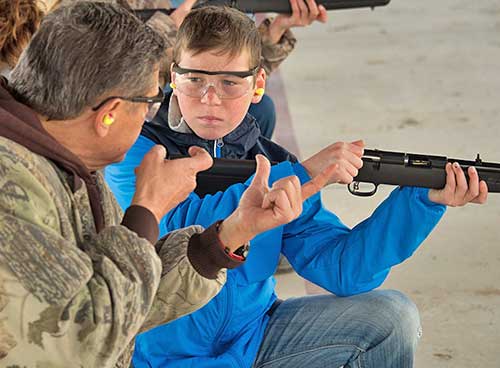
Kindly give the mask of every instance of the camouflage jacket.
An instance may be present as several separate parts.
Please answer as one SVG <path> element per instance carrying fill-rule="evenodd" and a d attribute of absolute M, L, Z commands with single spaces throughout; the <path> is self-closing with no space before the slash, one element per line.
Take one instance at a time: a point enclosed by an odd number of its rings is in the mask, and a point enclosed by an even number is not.
<path fill-rule="evenodd" d="M 96 175 L 106 222 L 103 231 L 96 233 L 85 185 L 73 193 L 68 183 L 67 173 L 45 158 L 8 139 L 0 137 L 0 366 L 6 367 L 113 367 L 117 361 L 119 366 L 128 366 L 133 338 L 138 332 L 167 322 L 193 311 L 207 303 L 221 288 L 225 280 L 225 271 L 216 272 L 211 280 L 199 274 L 188 258 L 187 251 L 192 245 L 193 234 L 203 231 L 198 226 L 175 232 L 158 242 L 155 247 L 147 240 L 120 224 L 122 213 L 100 175 Z"/>
<path fill-rule="evenodd" d="M 269 26 L 272 20 L 271 18 L 267 18 L 260 24 L 259 29 L 262 40 L 262 51 L 261 64 L 268 74 L 276 70 L 281 63 L 285 60 L 295 47 L 296 39 L 291 31 L 287 30 L 278 43 L 276 44 L 270 42 L 269 33 Z M 163 82 L 168 82 L 170 79 L 170 66 L 172 62 L 172 48 L 175 42 L 175 38 L 177 33 L 177 29 L 172 19 L 164 13 L 160 12 L 156 12 L 147 22 L 151 27 L 164 36 L 167 42 L 167 52 L 160 69 L 160 74 Z M 133 10 L 148 9 L 172 9 L 170 0 L 125 0 Z"/>

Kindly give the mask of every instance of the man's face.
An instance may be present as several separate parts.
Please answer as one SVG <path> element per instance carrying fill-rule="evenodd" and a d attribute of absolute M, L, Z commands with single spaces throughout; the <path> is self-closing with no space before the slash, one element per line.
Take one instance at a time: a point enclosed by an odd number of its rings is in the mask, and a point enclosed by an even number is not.
<path fill-rule="evenodd" d="M 124 101 L 120 99 L 120 105 L 113 114 L 115 121 L 109 128 L 109 132 L 100 143 L 100 150 L 106 158 L 107 164 L 122 161 L 126 153 L 138 138 L 149 109 L 148 103 Z M 144 97 L 150 97 L 158 95 L 159 88 L 158 83 L 158 73 L 155 73 L 155 79 L 151 84 L 152 86 L 148 92 L 144 94 Z"/>
<path fill-rule="evenodd" d="M 256 102 L 255 90 L 258 86 L 264 88 L 265 75 L 263 71 L 259 71 L 256 81 L 253 76 L 242 78 L 237 82 L 247 85 L 245 93 L 235 98 L 224 98 L 224 88 L 230 88 L 234 83 L 234 76 L 194 74 L 180 74 L 172 72 L 172 83 L 180 82 L 178 88 L 174 89 L 174 93 L 177 97 L 183 118 L 196 135 L 207 140 L 214 140 L 225 136 L 236 128 L 241 122 L 246 114 L 251 102 Z M 226 54 L 221 55 L 214 51 L 208 51 L 194 55 L 188 51 L 183 51 L 178 66 L 185 69 L 192 69 L 212 72 L 216 71 L 243 72 L 255 67 L 255 65 L 249 65 L 249 55 L 246 51 L 233 58 Z M 183 89 L 180 84 L 181 80 L 189 84 L 194 84 L 198 82 L 197 76 L 202 77 L 204 82 L 208 86 L 202 96 L 193 97 L 193 93 L 186 94 L 187 86 Z"/>

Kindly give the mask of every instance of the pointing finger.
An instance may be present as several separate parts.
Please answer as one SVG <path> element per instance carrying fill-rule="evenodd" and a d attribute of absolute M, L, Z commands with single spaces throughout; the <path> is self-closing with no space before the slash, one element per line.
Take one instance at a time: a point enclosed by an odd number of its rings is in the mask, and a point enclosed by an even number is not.
<path fill-rule="evenodd" d="M 327 184 L 329 180 L 338 169 L 340 165 L 336 164 L 332 164 L 311 180 L 307 183 L 302 186 L 302 200 L 304 201 L 319 191 Z"/>

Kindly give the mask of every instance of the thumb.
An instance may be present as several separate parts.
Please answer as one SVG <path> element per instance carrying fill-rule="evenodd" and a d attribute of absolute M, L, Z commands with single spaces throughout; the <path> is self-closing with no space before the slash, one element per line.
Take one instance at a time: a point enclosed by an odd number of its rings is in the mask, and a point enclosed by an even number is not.
<path fill-rule="evenodd" d="M 268 187 L 268 183 L 270 172 L 270 163 L 268 159 L 264 156 L 258 153 L 255 158 L 257 163 L 256 172 L 251 184 L 251 186 L 257 185 L 258 186 L 263 186 L 266 188 Z"/>
<path fill-rule="evenodd" d="M 322 23 L 326 23 L 328 20 L 328 14 L 326 8 L 322 5 L 318 5 L 319 14 L 317 19 Z"/>
<path fill-rule="evenodd" d="M 198 0 L 185 0 L 177 7 L 180 8 L 181 8 L 187 11 L 190 11 L 196 2 Z"/>
<path fill-rule="evenodd" d="M 360 139 L 361 140 L 357 140 L 350 143 L 360 147 L 364 148 L 365 146 L 364 140 Z"/>
<path fill-rule="evenodd" d="M 360 157 L 362 157 L 364 153 L 364 150 L 365 144 L 363 140 L 357 140 L 350 143 L 354 146 L 352 152 L 356 154 Z"/>
<path fill-rule="evenodd" d="M 190 165 L 196 172 L 206 170 L 212 166 L 213 160 L 206 150 L 200 147 L 194 146 L 189 148 L 188 152 L 191 157 L 187 159 L 190 160 Z"/>
<path fill-rule="evenodd" d="M 148 152 L 155 156 L 163 160 L 165 160 L 167 156 L 167 151 L 165 147 L 161 145 L 156 145 Z"/>

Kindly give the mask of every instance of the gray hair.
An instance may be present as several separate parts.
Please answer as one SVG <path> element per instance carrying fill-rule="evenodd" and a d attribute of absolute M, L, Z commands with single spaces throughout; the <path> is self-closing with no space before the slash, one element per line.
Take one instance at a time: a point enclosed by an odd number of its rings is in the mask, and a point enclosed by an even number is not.
<path fill-rule="evenodd" d="M 79 2 L 71 5 L 60 7 L 47 15 L 11 74 L 10 85 L 16 98 L 47 118 L 54 120 L 62 120 L 76 117 L 82 113 L 84 109 L 94 106 L 100 98 L 114 94 L 131 97 L 143 94 L 150 90 L 153 73 L 165 51 L 165 44 L 162 37 L 123 7 L 111 4 L 90 2 Z"/>

